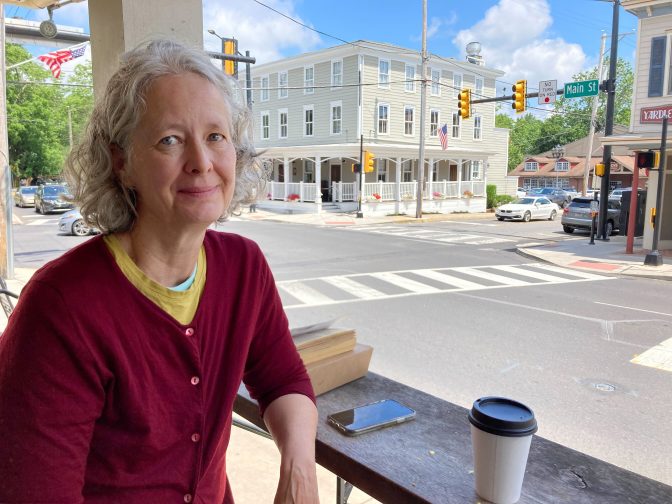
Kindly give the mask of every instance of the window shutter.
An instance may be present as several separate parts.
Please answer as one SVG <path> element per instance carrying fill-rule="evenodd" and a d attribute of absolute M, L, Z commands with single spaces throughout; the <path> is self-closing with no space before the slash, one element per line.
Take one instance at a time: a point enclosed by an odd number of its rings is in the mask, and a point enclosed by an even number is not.
<path fill-rule="evenodd" d="M 666 44 L 666 37 L 656 37 L 652 39 L 649 75 L 649 80 L 648 97 L 659 97 L 663 95 L 664 67 Z"/>

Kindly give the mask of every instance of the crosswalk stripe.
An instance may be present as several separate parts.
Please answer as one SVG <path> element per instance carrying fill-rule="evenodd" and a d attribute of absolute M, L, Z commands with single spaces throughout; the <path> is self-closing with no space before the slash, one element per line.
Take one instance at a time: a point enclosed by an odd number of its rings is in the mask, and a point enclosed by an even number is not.
<path fill-rule="evenodd" d="M 324 278 L 322 280 L 350 294 L 363 299 L 370 299 L 384 297 L 386 294 L 382 292 L 346 277 L 333 276 Z"/>
<path fill-rule="evenodd" d="M 420 270 L 414 271 L 415 274 L 462 289 L 477 289 L 482 287 L 483 285 L 453 276 L 439 271 L 425 269 L 427 270 Z"/>
<path fill-rule="evenodd" d="M 556 266 L 547 264 L 532 263 L 528 265 L 538 269 L 542 269 L 546 271 L 550 271 L 572 276 L 578 277 L 583 279 L 594 280 L 601 280 L 605 278 L 604 276 L 594 274 L 590 273 Z"/>
<path fill-rule="evenodd" d="M 470 239 L 481 238 L 481 237 L 477 235 L 472 235 L 466 234 L 464 235 L 460 235 L 448 236 L 441 238 L 436 237 L 436 241 L 447 242 L 461 241 Z"/>
<path fill-rule="evenodd" d="M 433 293 L 440 292 L 441 290 L 429 285 L 418 282 L 394 273 L 384 272 L 379 273 L 372 273 L 371 276 L 416 293 Z"/>
<path fill-rule="evenodd" d="M 498 243 L 510 242 L 514 240 L 512 240 L 504 238 L 485 238 L 485 239 L 466 242 L 464 243 L 475 245 L 491 244 Z"/>
<path fill-rule="evenodd" d="M 283 283 L 278 286 L 303 303 L 312 305 L 317 304 L 332 303 L 333 301 L 331 298 L 322 294 L 313 288 L 304 284 L 299 281 L 290 281 L 292 282 Z"/>
<path fill-rule="evenodd" d="M 469 275 L 507 285 L 516 286 L 529 285 L 529 282 L 517 279 L 507 277 L 493 273 L 474 268 L 468 267 L 460 267 L 458 268 L 454 268 L 454 270 Z"/>
<path fill-rule="evenodd" d="M 549 282 L 567 282 L 572 280 L 562 277 L 549 275 L 535 271 L 525 270 L 521 268 L 514 266 L 493 266 L 492 268 L 510 273 L 533 278 Z"/>

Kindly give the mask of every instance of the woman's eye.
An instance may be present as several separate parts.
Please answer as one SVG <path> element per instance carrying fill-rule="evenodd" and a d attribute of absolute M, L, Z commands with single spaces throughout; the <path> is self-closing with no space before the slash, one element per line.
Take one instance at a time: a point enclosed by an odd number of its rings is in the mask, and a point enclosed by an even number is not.
<path fill-rule="evenodd" d="M 161 139 L 159 143 L 163 145 L 174 145 L 178 143 L 178 141 L 176 137 L 172 135 L 171 136 L 167 136 Z"/>
<path fill-rule="evenodd" d="M 219 133 L 211 133 L 208 138 L 211 141 L 220 141 L 225 139 L 225 137 L 223 134 Z"/>

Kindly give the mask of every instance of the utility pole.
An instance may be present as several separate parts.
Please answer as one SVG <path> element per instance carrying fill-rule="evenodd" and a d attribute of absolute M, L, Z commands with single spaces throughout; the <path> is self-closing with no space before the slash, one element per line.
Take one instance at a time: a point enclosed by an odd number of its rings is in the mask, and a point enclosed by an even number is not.
<path fill-rule="evenodd" d="M 12 225 L 11 182 L 11 173 L 9 164 L 6 97 L 5 28 L 4 6 L 0 3 L 0 155 L 0 241 L 0 275 L 4 278 L 13 278 L 13 248 Z"/>
<path fill-rule="evenodd" d="M 662 138 L 660 152 L 660 159 L 657 171 L 656 206 L 655 204 L 653 239 L 651 252 L 646 255 L 644 264 L 651 266 L 659 266 L 663 264 L 663 257 L 658 248 L 661 232 L 663 205 L 663 198 L 666 173 L 667 143 L 668 117 L 664 116 L 662 126 Z M 637 188 L 632 186 L 631 200 L 637 197 Z M 636 166 L 634 170 L 639 170 Z"/>
<path fill-rule="evenodd" d="M 612 30 L 609 72 L 607 83 L 607 104 L 606 111 L 605 138 L 612 135 L 614 118 L 617 57 L 619 14 L 620 0 L 613 0 Z M 603 149 L 603 161 L 605 168 L 605 172 L 601 182 L 599 214 L 599 237 L 605 241 L 610 240 L 606 233 L 607 221 L 608 198 L 610 183 L 611 156 L 612 150 L 611 145 L 605 145 Z"/>
<path fill-rule="evenodd" d="M 590 163 L 592 158 L 593 142 L 595 131 L 595 124 L 599 100 L 599 94 L 593 98 L 588 141 L 588 147 L 586 155 L 582 191 L 582 195 L 586 197 L 588 186 L 588 182 L 590 170 Z M 597 74 L 598 82 L 602 82 L 603 78 L 602 76 L 604 55 L 607 35 L 603 32 L 601 39 L 601 46 Z"/>
<path fill-rule="evenodd" d="M 425 115 L 426 103 L 427 81 L 426 77 L 427 65 L 427 52 L 426 47 L 427 25 L 427 0 L 423 0 L 423 15 L 422 38 L 421 69 L 421 100 L 420 123 L 420 141 L 418 165 L 418 184 L 416 198 L 416 218 L 422 218 L 422 203 L 424 179 L 425 138 Z"/>

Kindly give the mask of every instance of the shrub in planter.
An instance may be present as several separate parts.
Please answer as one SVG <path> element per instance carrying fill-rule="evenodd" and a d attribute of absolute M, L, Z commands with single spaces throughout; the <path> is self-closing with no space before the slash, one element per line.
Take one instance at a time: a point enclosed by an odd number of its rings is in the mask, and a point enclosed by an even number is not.
<path fill-rule="evenodd" d="M 488 184 L 486 187 L 486 208 L 492 208 L 494 205 L 495 198 L 497 194 L 496 191 L 496 185 L 492 184 Z"/>
<path fill-rule="evenodd" d="M 502 205 L 503 204 L 509 203 L 515 200 L 516 198 L 512 196 L 508 195 L 496 195 L 494 199 L 493 204 L 494 207 L 498 207 Z"/>

